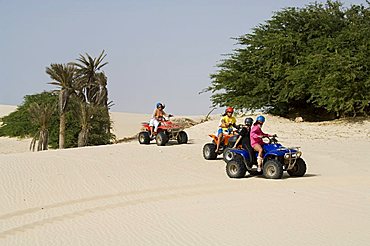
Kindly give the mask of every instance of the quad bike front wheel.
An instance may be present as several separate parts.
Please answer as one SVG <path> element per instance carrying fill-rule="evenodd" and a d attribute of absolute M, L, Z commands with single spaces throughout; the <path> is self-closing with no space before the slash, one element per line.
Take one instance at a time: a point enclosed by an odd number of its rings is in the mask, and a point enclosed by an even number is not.
<path fill-rule="evenodd" d="M 206 160 L 213 160 L 217 158 L 217 155 L 215 151 L 216 149 L 216 145 L 213 143 L 208 143 L 204 145 L 203 150 L 203 155 Z"/>
<path fill-rule="evenodd" d="M 166 145 L 166 144 L 169 140 L 169 139 L 165 132 L 159 132 L 156 137 L 156 142 L 158 146 L 162 146 Z"/>
<path fill-rule="evenodd" d="M 245 177 L 247 169 L 245 165 L 241 159 L 239 158 L 235 158 L 227 163 L 226 167 L 226 171 L 227 175 L 231 178 L 241 178 Z"/>
<path fill-rule="evenodd" d="M 281 179 L 283 175 L 283 165 L 278 161 L 274 159 L 270 159 L 272 160 L 267 160 L 264 164 L 263 169 L 263 173 L 266 179 Z"/>
<path fill-rule="evenodd" d="M 304 160 L 300 158 L 298 158 L 293 168 L 289 170 L 287 170 L 288 174 L 293 177 L 303 177 L 306 172 L 306 168 L 307 170 L 306 164 Z"/>
<path fill-rule="evenodd" d="M 188 141 L 188 137 L 186 132 L 184 131 L 180 131 L 177 136 L 177 140 L 178 144 L 186 144 Z"/>
<path fill-rule="evenodd" d="M 230 147 L 226 147 L 223 152 L 223 160 L 227 163 L 233 159 L 234 157 L 234 153 L 230 151 L 231 148 Z"/>
<path fill-rule="evenodd" d="M 150 142 L 150 137 L 149 132 L 145 131 L 141 132 L 140 132 L 138 136 L 138 140 L 140 144 L 149 144 Z"/>

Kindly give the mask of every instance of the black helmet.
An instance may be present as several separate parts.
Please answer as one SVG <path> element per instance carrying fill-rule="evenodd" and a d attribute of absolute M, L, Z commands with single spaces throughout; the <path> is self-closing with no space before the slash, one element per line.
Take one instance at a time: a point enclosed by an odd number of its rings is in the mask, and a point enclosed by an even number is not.
<path fill-rule="evenodd" d="M 253 119 L 249 117 L 247 118 L 246 118 L 244 122 L 245 122 L 245 125 L 251 126 L 253 123 Z"/>

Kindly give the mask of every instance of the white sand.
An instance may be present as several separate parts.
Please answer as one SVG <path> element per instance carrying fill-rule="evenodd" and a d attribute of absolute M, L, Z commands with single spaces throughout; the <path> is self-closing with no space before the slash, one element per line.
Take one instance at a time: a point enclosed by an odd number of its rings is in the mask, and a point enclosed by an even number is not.
<path fill-rule="evenodd" d="M 259 177 L 248 177 L 237 180 L 228 178 L 225 172 L 225 163 L 221 160 L 209 161 L 203 160 L 202 146 L 211 139 L 206 134 L 215 132 L 218 120 L 209 121 L 186 130 L 190 139 L 189 144 L 183 145 L 171 144 L 160 148 L 154 144 L 143 146 L 136 141 L 112 145 L 63 150 L 52 150 L 41 152 L 24 152 L 21 146 L 13 146 L 13 154 L 0 153 L 0 245 L 370 245 L 370 154 L 370 121 L 358 122 L 295 123 L 281 118 L 268 116 L 263 130 L 270 133 L 277 133 L 282 143 L 287 146 L 301 146 L 308 169 L 306 176 L 297 179 L 286 176 L 281 180 L 269 180 Z M 118 137 L 130 136 L 136 132 L 140 124 L 147 116 L 134 114 L 112 113 Z M 1 150 L 4 145 L 4 139 L 0 139 Z"/>

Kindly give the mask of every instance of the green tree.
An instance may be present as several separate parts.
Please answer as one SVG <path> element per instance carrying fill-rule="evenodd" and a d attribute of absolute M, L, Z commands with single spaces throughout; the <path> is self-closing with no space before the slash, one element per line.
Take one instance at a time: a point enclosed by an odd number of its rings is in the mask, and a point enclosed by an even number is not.
<path fill-rule="evenodd" d="M 224 106 L 229 105 L 241 109 L 257 109 L 266 108 L 279 115 L 288 116 L 296 113 L 302 115 L 311 114 L 314 118 L 323 115 L 347 116 L 346 115 L 366 114 L 370 112 L 370 62 L 368 58 L 370 54 L 370 43 L 367 37 L 370 30 L 370 9 L 361 5 L 353 5 L 349 8 L 343 8 L 342 3 L 335 1 L 327 1 L 326 5 L 317 3 L 310 4 L 303 8 L 287 8 L 275 13 L 269 21 L 254 28 L 252 33 L 244 35 L 236 39 L 239 47 L 218 65 L 219 70 L 211 75 L 212 85 L 206 89 L 213 93 L 211 98 L 214 105 Z"/>
<path fill-rule="evenodd" d="M 66 114 L 67 106 L 70 96 L 75 92 L 74 85 L 74 78 L 76 70 L 74 66 L 70 65 L 60 64 L 52 64 L 46 68 L 46 73 L 50 76 L 53 82 L 48 83 L 60 87 L 59 91 L 59 105 L 58 103 L 59 109 L 60 120 L 59 131 L 59 148 L 61 149 L 65 148 L 65 136 L 66 118 Z"/>

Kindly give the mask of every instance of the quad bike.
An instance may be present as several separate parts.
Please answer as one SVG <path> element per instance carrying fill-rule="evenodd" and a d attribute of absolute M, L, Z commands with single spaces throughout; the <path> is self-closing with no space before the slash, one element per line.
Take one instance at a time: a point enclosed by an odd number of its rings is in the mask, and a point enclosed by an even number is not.
<path fill-rule="evenodd" d="M 144 122 L 142 123 L 143 129 L 144 130 L 140 132 L 138 136 L 138 140 L 140 144 L 149 144 L 151 140 L 155 139 L 158 146 L 163 146 L 167 144 L 169 140 L 176 140 L 180 144 L 184 144 L 188 142 L 188 137 L 187 133 L 183 130 L 184 128 L 174 123 L 168 119 L 163 118 L 160 122 L 160 123 L 157 130 L 157 134 L 154 139 L 150 137 L 151 133 L 151 127 L 150 127 L 148 122 Z"/>
<path fill-rule="evenodd" d="M 302 153 L 299 147 L 286 148 L 281 145 L 276 138 L 276 136 L 271 137 L 265 137 L 269 141 L 263 145 L 263 167 L 262 171 L 265 178 L 272 179 L 281 179 L 285 170 L 290 176 L 297 177 L 302 177 L 306 172 L 306 163 L 301 157 Z M 247 171 L 252 175 L 257 175 L 259 174 L 253 166 L 257 166 L 257 157 L 258 153 L 252 149 L 247 150 L 245 149 L 230 149 L 227 154 L 230 161 L 227 162 L 226 169 L 227 175 L 231 178 L 240 178 L 244 177 Z"/>
<path fill-rule="evenodd" d="M 219 154 L 223 152 L 223 157 L 225 162 L 230 161 L 230 159 L 226 159 L 231 155 L 226 154 L 234 145 L 239 135 L 235 132 L 231 134 L 224 134 L 222 138 L 222 142 L 220 144 L 218 153 L 216 153 L 217 144 L 218 140 L 218 136 L 217 136 L 213 134 L 208 135 L 213 139 L 212 143 L 208 143 L 204 145 L 203 150 L 203 157 L 207 160 L 212 160 L 216 159 Z"/>

